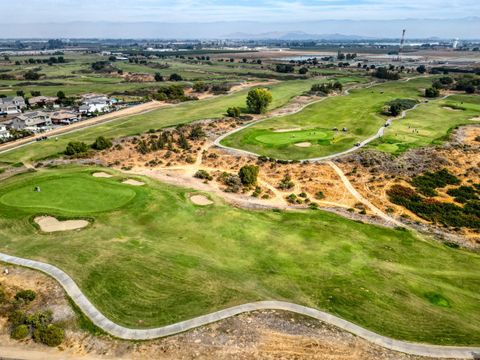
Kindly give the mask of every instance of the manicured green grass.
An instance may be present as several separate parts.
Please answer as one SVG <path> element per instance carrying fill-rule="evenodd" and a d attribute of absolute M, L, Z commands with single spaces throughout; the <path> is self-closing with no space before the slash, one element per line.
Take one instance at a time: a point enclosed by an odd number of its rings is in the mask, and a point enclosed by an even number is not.
<path fill-rule="evenodd" d="M 227 108 L 235 106 L 245 107 L 246 90 L 232 94 L 210 99 L 188 102 L 164 108 L 140 115 L 132 116 L 79 131 L 59 137 L 57 142 L 53 139 L 29 145 L 4 154 L 0 154 L 0 161 L 5 162 L 32 161 L 55 155 L 64 150 L 68 142 L 73 140 L 91 142 L 98 136 L 102 135 L 108 138 L 113 138 L 146 132 L 150 129 L 155 129 L 172 126 L 178 124 L 191 122 L 197 120 L 223 117 Z M 302 93 L 310 88 L 312 84 L 321 80 L 310 79 L 310 80 L 287 81 L 268 86 L 274 97 L 270 109 L 282 106 L 289 102 L 291 98 Z M 366 81 L 361 78 L 357 81 Z"/>
<path fill-rule="evenodd" d="M 27 182 L 23 187 L 18 187 L 0 197 L 0 202 L 4 205 L 30 209 L 34 211 L 38 209 L 86 215 L 96 212 L 108 211 L 122 206 L 135 197 L 135 191 L 128 185 L 110 182 L 98 181 L 93 177 L 79 177 L 66 174 L 66 176 L 49 178 L 47 177 L 39 181 Z M 40 187 L 40 192 L 33 191 L 36 187 Z"/>
<path fill-rule="evenodd" d="M 191 190 L 169 186 L 144 178 L 144 187 L 129 187 L 137 194 L 131 201 L 111 211 L 91 214 L 95 221 L 85 230 L 41 235 L 29 219 L 37 213 L 68 217 L 84 210 L 84 205 L 76 202 L 66 211 L 38 207 L 10 206 L 0 203 L 0 251 L 52 263 L 69 273 L 98 308 L 113 321 L 132 327 L 150 327 L 159 326 L 246 302 L 267 299 L 286 300 L 328 311 L 379 333 L 401 339 L 441 344 L 480 345 L 480 255 L 419 238 L 407 231 L 395 230 L 359 223 L 323 211 L 245 211 L 225 204 L 214 196 L 214 205 L 206 207 L 196 206 L 188 200 Z M 91 188 L 90 181 L 116 189 L 122 175 L 108 179 L 91 178 L 92 169 L 65 168 L 39 171 L 10 178 L 0 184 L 0 196 L 43 182 L 73 178 Z M 108 201 L 115 202 L 116 192 L 108 191 Z"/>
<path fill-rule="evenodd" d="M 431 79 L 422 78 L 404 82 L 400 81 L 390 82 L 365 89 L 353 90 L 349 96 L 343 96 L 331 97 L 309 106 L 299 113 L 282 117 L 276 117 L 247 128 L 224 139 L 221 144 L 275 158 L 296 160 L 323 156 L 349 149 L 359 142 L 375 134 L 385 121 L 387 116 L 382 115 L 382 110 L 387 102 L 396 98 L 418 98 L 421 94 L 419 90 L 431 83 Z M 288 142 L 278 142 L 274 130 L 299 127 L 311 136 L 302 136 L 302 141 L 307 141 L 312 143 L 311 147 L 301 148 L 295 146 L 299 139 L 292 136 Z M 329 134 L 328 138 L 319 141 L 317 135 L 320 131 Z M 347 133 L 331 131 L 335 127 L 339 129 L 347 127 Z M 267 133 L 272 134 L 271 142 L 262 141 Z"/>
<path fill-rule="evenodd" d="M 382 151 L 388 152 L 397 155 L 411 148 L 438 144 L 445 140 L 451 129 L 461 125 L 478 123 L 478 121 L 473 121 L 470 119 L 480 116 L 480 96 L 476 95 L 456 95 L 443 100 L 432 100 L 427 104 L 422 104 L 415 110 L 409 113 L 406 118 L 393 122 L 392 126 L 387 128 L 383 137 L 370 144 L 370 147 Z"/>

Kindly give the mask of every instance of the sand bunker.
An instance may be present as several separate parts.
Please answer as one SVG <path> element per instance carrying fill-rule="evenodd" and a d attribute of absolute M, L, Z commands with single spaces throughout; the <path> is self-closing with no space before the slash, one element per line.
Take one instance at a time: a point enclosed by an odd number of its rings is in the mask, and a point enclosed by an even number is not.
<path fill-rule="evenodd" d="M 459 109 L 448 106 L 444 106 L 441 108 L 451 111 L 455 111 L 459 112 L 457 111 L 462 111 L 462 109 Z"/>
<path fill-rule="evenodd" d="M 142 186 L 146 184 L 143 182 L 132 179 L 128 179 L 124 181 L 121 183 L 130 185 L 135 186 Z"/>
<path fill-rule="evenodd" d="M 304 148 L 309 147 L 312 145 L 310 142 L 302 142 L 294 144 L 295 146 Z"/>
<path fill-rule="evenodd" d="M 480 116 L 472 118 L 469 120 L 474 121 L 480 121 Z"/>
<path fill-rule="evenodd" d="M 85 220 L 72 220 L 60 221 L 53 217 L 49 216 L 42 216 L 34 218 L 34 221 L 39 225 L 41 230 L 45 232 L 69 231 L 83 228 L 89 225 L 89 222 Z"/>
<path fill-rule="evenodd" d="M 213 204 L 213 201 L 212 201 L 205 196 L 203 195 L 194 195 L 190 197 L 190 200 L 196 205 L 205 206 Z"/>
<path fill-rule="evenodd" d="M 96 172 L 92 174 L 93 177 L 100 178 L 111 178 L 113 175 L 110 174 L 105 172 Z"/>
<path fill-rule="evenodd" d="M 299 127 L 295 128 L 291 128 L 279 129 L 273 131 L 273 132 L 278 133 L 290 132 L 295 131 L 300 131 L 303 129 L 302 128 L 297 128 Z"/>

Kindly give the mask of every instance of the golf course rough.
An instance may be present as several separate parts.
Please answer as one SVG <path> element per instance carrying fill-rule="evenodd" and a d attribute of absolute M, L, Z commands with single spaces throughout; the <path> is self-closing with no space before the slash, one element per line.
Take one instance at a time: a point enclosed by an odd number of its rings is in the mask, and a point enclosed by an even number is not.
<path fill-rule="evenodd" d="M 67 272 L 99 310 L 114 322 L 131 327 L 158 327 L 236 305 L 259 300 L 284 300 L 324 310 L 384 335 L 404 340 L 450 345 L 480 345 L 480 256 L 476 254 L 417 237 L 408 231 L 384 228 L 353 221 L 322 211 L 289 212 L 285 211 L 247 211 L 227 205 L 215 198 L 215 206 L 197 206 L 190 201 L 191 190 L 171 186 L 143 178 L 145 186 L 122 185 L 119 173 L 111 178 L 93 178 L 93 168 L 59 168 L 20 175 L 4 180 L 0 186 L 0 251 L 12 255 L 49 262 Z M 52 233 L 42 237 L 30 221 L 39 214 L 49 214 L 60 219 L 77 216 L 92 216 L 94 224 L 79 231 Z M 88 196 L 73 196 L 70 202 L 50 204 L 49 198 L 38 198 L 29 205 L 34 186 L 44 187 L 49 195 L 48 184 L 71 189 L 67 194 L 85 189 Z M 22 202 L 16 205 L 12 194 L 18 194 Z"/>

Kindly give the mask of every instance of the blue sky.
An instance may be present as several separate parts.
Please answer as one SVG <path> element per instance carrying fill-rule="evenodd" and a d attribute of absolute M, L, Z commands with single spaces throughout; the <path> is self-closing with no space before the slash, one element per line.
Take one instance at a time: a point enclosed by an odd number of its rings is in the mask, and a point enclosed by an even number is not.
<path fill-rule="evenodd" d="M 298 0 L 294 1 L 278 0 L 260 0 L 256 1 L 234 0 L 182 0 L 178 1 L 164 0 L 0 0 L 2 12 L 2 21 L 6 19 L 11 23 L 89 21 L 113 21 L 126 22 L 147 21 L 170 22 L 201 22 L 249 20 L 266 22 L 291 21 L 297 22 L 302 21 L 336 20 L 343 19 L 361 20 L 412 19 L 450 19 L 480 15 L 480 0 L 406 0 L 396 1 L 374 0 Z"/>

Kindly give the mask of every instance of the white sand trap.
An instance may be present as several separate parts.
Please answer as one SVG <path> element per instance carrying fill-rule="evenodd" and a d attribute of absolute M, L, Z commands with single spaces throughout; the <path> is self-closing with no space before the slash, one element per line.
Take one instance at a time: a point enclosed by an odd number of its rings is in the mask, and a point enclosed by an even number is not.
<path fill-rule="evenodd" d="M 121 183 L 130 185 L 135 186 L 142 186 L 146 184 L 143 182 L 132 179 L 128 179 L 124 181 Z"/>
<path fill-rule="evenodd" d="M 212 201 L 205 196 L 203 195 L 194 195 L 190 197 L 190 200 L 196 205 L 205 206 L 213 204 L 213 201 Z"/>
<path fill-rule="evenodd" d="M 312 145 L 310 142 L 302 142 L 294 144 L 295 146 L 304 148 L 309 147 Z"/>
<path fill-rule="evenodd" d="M 290 132 L 295 131 L 300 131 L 303 129 L 302 128 L 297 128 L 299 127 L 295 128 L 291 128 L 279 129 L 273 131 L 273 132 L 278 133 Z"/>
<path fill-rule="evenodd" d="M 463 111 L 463 110 L 455 108 L 448 106 L 444 106 L 441 108 L 451 111 L 457 111 L 455 112 Z"/>
<path fill-rule="evenodd" d="M 100 178 L 110 178 L 114 176 L 110 174 L 105 172 L 96 172 L 92 174 L 93 177 Z"/>
<path fill-rule="evenodd" d="M 42 216 L 34 218 L 34 221 L 39 225 L 41 230 L 45 232 L 49 232 L 68 231 L 80 229 L 85 227 L 89 225 L 89 222 L 85 220 L 72 220 L 60 221 L 53 217 L 49 216 Z"/>
<path fill-rule="evenodd" d="M 472 118 L 469 120 L 474 121 L 480 121 L 480 116 Z"/>

